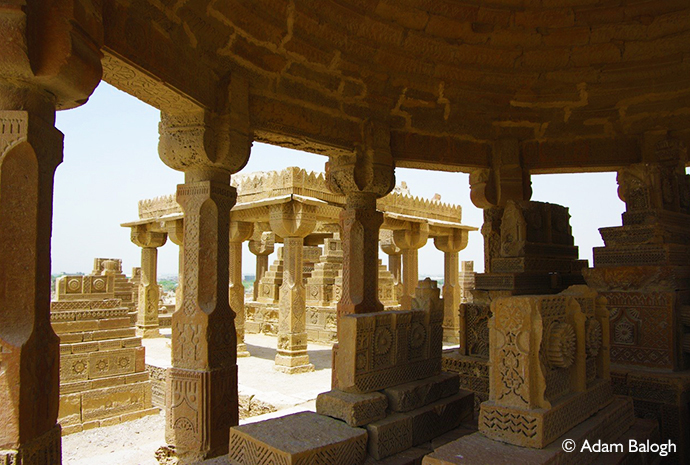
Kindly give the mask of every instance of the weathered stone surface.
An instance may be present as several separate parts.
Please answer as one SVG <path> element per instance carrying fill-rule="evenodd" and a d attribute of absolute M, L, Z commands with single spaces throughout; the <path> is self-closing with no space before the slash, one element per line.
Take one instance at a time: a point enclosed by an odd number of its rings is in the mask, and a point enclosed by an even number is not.
<path fill-rule="evenodd" d="M 240 465 L 267 465 L 277 463 L 283 463 L 289 465 L 352 465 L 362 463 L 366 456 L 367 432 L 363 429 L 350 427 L 337 420 L 310 412 L 303 412 L 278 418 L 231 428 L 230 433 L 230 451 L 228 456 L 231 462 Z"/>
<path fill-rule="evenodd" d="M 473 393 L 464 391 L 457 394 L 405 413 L 394 413 L 381 420 L 371 423 L 366 426 L 369 433 L 368 451 L 371 456 L 377 459 L 382 459 L 426 442 L 453 429 L 468 418 L 472 417 L 474 408 Z"/>
<path fill-rule="evenodd" d="M 578 451 L 585 439 L 593 443 L 600 441 L 607 444 L 615 443 L 636 421 L 632 407 L 632 400 L 628 398 L 617 398 L 613 402 L 593 416 L 565 433 L 546 448 L 538 449 L 507 444 L 490 439 L 480 433 L 468 435 L 439 448 L 425 457 L 422 463 L 426 465 L 474 464 L 511 464 L 516 463 L 535 464 L 589 464 L 601 457 L 596 453 Z M 562 442 L 567 438 L 575 441 L 578 452 L 567 453 L 562 449 Z"/>
<path fill-rule="evenodd" d="M 457 394 L 459 387 L 459 380 L 458 375 L 449 373 L 441 373 L 440 375 L 424 379 L 387 388 L 383 391 L 388 399 L 389 409 L 396 412 L 406 412 L 426 405 L 437 400 Z"/>
<path fill-rule="evenodd" d="M 316 411 L 320 414 L 343 420 L 349 425 L 355 427 L 362 426 L 381 419 L 386 416 L 386 410 L 388 406 L 388 400 L 386 396 L 380 393 L 376 392 L 362 394 L 350 393 L 337 390 L 334 390 L 319 394 L 316 400 Z"/>

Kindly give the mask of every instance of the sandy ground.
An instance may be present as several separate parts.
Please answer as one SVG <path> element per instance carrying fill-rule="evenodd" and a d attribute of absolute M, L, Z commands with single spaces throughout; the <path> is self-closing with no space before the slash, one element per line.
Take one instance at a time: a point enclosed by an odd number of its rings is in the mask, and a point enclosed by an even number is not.
<path fill-rule="evenodd" d="M 315 400 L 318 393 L 330 390 L 331 366 L 331 351 L 329 346 L 310 344 L 309 357 L 315 368 L 314 372 L 296 375 L 289 375 L 273 370 L 276 344 L 276 337 L 248 334 L 246 338 L 247 347 L 252 356 L 238 359 L 239 394 L 251 395 L 260 400 L 276 406 L 279 411 L 240 421 L 243 423 L 256 421 L 305 410 L 315 410 Z M 155 451 L 166 444 L 164 436 L 164 414 L 160 413 L 118 425 L 100 428 L 64 436 L 62 444 L 64 465 L 156 465 Z M 165 367 L 170 366 L 169 337 L 145 340 L 147 364 Z M 223 457 L 202 463 L 210 465 L 224 465 L 228 463 Z"/>

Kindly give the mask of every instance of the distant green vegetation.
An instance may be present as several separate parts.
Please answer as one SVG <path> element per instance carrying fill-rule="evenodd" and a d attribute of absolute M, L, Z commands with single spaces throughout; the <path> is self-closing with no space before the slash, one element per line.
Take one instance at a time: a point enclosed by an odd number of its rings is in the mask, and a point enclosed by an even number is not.
<path fill-rule="evenodd" d="M 168 292 L 173 291 L 177 288 L 178 284 L 178 283 L 177 279 L 173 279 L 168 278 L 164 279 L 159 279 L 158 282 L 159 286 L 161 286 L 162 290 L 167 293 Z"/>

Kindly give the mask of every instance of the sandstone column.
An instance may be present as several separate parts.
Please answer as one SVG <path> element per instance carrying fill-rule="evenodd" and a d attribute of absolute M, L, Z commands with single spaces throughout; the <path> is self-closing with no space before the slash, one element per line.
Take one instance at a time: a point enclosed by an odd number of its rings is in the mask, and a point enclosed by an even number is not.
<path fill-rule="evenodd" d="M 403 293 L 400 299 L 402 309 L 407 310 L 411 309 L 411 303 L 414 298 L 417 285 L 419 279 L 418 266 L 418 249 L 425 245 L 429 234 L 429 228 L 428 223 L 408 223 L 408 228 L 394 231 L 394 240 L 397 246 L 401 249 L 402 253 L 403 271 L 402 270 Z"/>
<path fill-rule="evenodd" d="M 183 285 L 184 279 L 183 275 L 184 263 L 184 249 L 183 245 L 184 229 L 184 220 L 176 220 L 172 222 L 166 223 L 166 230 L 168 237 L 174 244 L 178 246 L 178 285 L 175 292 L 175 296 L 176 300 L 175 305 L 175 310 L 179 310 L 182 304 L 183 294 Z"/>
<path fill-rule="evenodd" d="M 444 279 L 443 292 L 444 314 L 443 328 L 444 334 L 444 341 L 458 343 L 459 341 L 459 332 L 464 332 L 464 328 L 459 327 L 465 322 L 461 322 L 459 316 L 459 309 L 461 288 L 458 281 L 459 277 L 459 268 L 458 253 L 467 246 L 468 238 L 468 230 L 452 229 L 449 236 L 439 236 L 434 238 L 435 247 L 439 250 L 444 252 Z"/>
<path fill-rule="evenodd" d="M 264 274 L 268 269 L 268 256 L 274 252 L 275 234 L 271 232 L 262 232 L 258 234 L 255 233 L 256 239 L 249 240 L 249 249 L 256 257 L 256 272 L 253 293 L 254 302 L 258 300 L 260 287 L 259 283 Z"/>
<path fill-rule="evenodd" d="M 249 356 L 244 339 L 244 322 L 245 318 L 244 303 L 244 299 L 245 291 L 243 283 L 242 268 L 242 243 L 251 237 L 253 230 L 253 223 L 233 221 L 231 219 L 229 233 L 229 297 L 230 305 L 235 314 L 235 323 L 237 338 L 237 357 L 244 357 Z"/>
<path fill-rule="evenodd" d="M 382 251 L 388 255 L 388 270 L 393 276 L 394 284 L 398 297 L 398 302 L 401 295 L 402 297 L 402 263 L 401 250 L 395 243 L 393 237 L 393 231 L 389 230 L 382 230 L 380 234 L 380 244 Z"/>
<path fill-rule="evenodd" d="M 303 270 L 302 251 L 304 244 L 304 239 L 313 229 L 316 223 L 314 207 L 293 200 L 283 204 L 271 206 L 270 215 L 271 227 L 275 233 L 283 238 L 284 247 L 283 256 L 284 261 L 283 282 L 280 288 L 279 319 L 277 350 L 274 368 L 285 373 L 300 373 L 314 370 L 307 353 L 306 312 L 305 302 L 306 294 L 303 279 Z"/>
<path fill-rule="evenodd" d="M 248 83 L 233 76 L 230 82 L 229 94 L 220 88 L 218 94 L 229 98 L 217 113 L 201 110 L 177 114 L 161 114 L 159 154 L 168 166 L 185 172 L 185 183 L 178 186 L 176 199 L 184 211 L 184 281 L 182 307 L 172 315 L 172 366 L 167 375 L 166 410 L 166 439 L 184 464 L 227 453 L 230 427 L 238 424 L 238 410 L 235 315 L 228 301 L 229 239 L 230 210 L 236 201 L 236 189 L 230 186 L 230 175 L 240 170 L 248 159 L 251 143 L 248 113 Z"/>
<path fill-rule="evenodd" d="M 63 3 L 49 2 L 5 2 L 0 4 L 0 463 L 30 465 L 55 465 L 61 463 L 60 427 L 57 423 L 59 396 L 59 341 L 50 324 L 50 293 L 52 208 L 54 171 L 62 160 L 63 136 L 54 126 L 56 109 L 75 108 L 86 101 L 101 78 L 99 43 L 101 25 L 94 14 L 85 11 L 80 19 L 89 22 L 83 25 Z"/>
<path fill-rule="evenodd" d="M 343 276 L 342 295 L 337 307 L 339 317 L 345 314 L 365 313 L 382 311 L 383 307 L 378 296 L 378 250 L 379 230 L 383 220 L 383 214 L 376 210 L 376 200 L 388 194 L 395 185 L 394 165 L 390 150 L 389 129 L 383 125 L 368 122 L 364 130 L 364 139 L 352 155 L 331 156 L 326 166 L 327 181 L 330 189 L 346 197 L 346 205 L 340 216 L 343 257 Z"/>
<path fill-rule="evenodd" d="M 141 279 L 138 291 L 137 320 L 137 335 L 144 337 L 159 337 L 159 323 L 158 318 L 160 295 L 160 290 L 157 280 L 157 248 L 163 246 L 167 239 L 167 234 L 159 232 L 153 232 L 144 225 L 131 227 L 131 241 L 136 245 L 142 248 L 141 255 Z"/>

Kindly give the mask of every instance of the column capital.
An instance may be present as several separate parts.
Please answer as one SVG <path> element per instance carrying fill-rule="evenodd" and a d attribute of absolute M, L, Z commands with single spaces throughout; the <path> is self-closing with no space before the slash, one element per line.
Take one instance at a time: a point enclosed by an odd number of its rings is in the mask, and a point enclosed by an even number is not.
<path fill-rule="evenodd" d="M 451 229 L 450 235 L 434 237 L 434 244 L 437 249 L 445 253 L 456 253 L 466 248 L 468 243 L 468 239 L 469 231 L 461 229 Z"/>
<path fill-rule="evenodd" d="M 270 224 L 273 231 L 279 236 L 283 238 L 290 237 L 298 237 L 303 238 L 312 232 L 316 224 L 315 207 L 294 200 L 284 203 L 270 206 Z"/>
<path fill-rule="evenodd" d="M 245 241 L 251 239 L 254 227 L 253 223 L 247 222 L 236 221 L 232 220 L 232 213 L 231 216 L 229 232 L 229 241 L 232 243 L 241 243 Z"/>
<path fill-rule="evenodd" d="M 237 172 L 245 166 L 249 158 L 253 136 L 249 125 L 248 104 L 248 82 L 242 78 L 233 75 L 227 90 L 227 102 L 215 111 L 200 109 L 177 114 L 161 113 L 159 155 L 165 164 L 176 170 L 185 172 L 191 182 L 206 180 L 229 181 L 229 175 Z"/>
<path fill-rule="evenodd" d="M 380 246 L 383 252 L 390 256 L 395 256 L 399 255 L 403 252 L 396 244 L 394 240 L 394 234 L 392 230 L 385 230 L 381 229 L 379 234 Z"/>
<path fill-rule="evenodd" d="M 179 219 L 172 221 L 166 222 L 165 226 L 165 230 L 169 238 L 175 245 L 182 246 L 184 237 L 184 220 Z"/>
<path fill-rule="evenodd" d="M 329 187 L 333 192 L 347 196 L 349 204 L 351 198 L 356 198 L 361 196 L 379 198 L 384 196 L 391 192 L 395 186 L 394 162 L 390 149 L 390 128 L 386 125 L 368 120 L 363 126 L 361 143 L 357 144 L 353 153 L 344 155 L 331 156 L 326 164 L 326 180 Z"/>
<path fill-rule="evenodd" d="M 529 172 L 523 168 L 519 144 L 516 139 L 499 139 L 492 144 L 491 167 L 481 168 L 470 173 L 470 196 L 473 204 L 479 208 L 486 209 L 498 206 L 504 206 L 508 200 L 530 200 L 532 192 Z"/>
<path fill-rule="evenodd" d="M 429 232 L 429 227 L 428 223 L 415 223 L 409 222 L 407 229 L 397 230 L 393 232 L 393 238 L 396 245 L 403 250 L 415 250 L 424 246 L 428 240 Z"/>
<path fill-rule="evenodd" d="M 163 232 L 153 232 L 148 225 L 137 225 L 131 227 L 131 232 L 130 237 L 132 242 L 136 245 L 143 248 L 157 248 L 163 246 L 167 239 L 167 234 Z"/>
<path fill-rule="evenodd" d="M 103 31 L 100 8 L 95 4 L 85 7 L 84 3 L 97 3 L 92 1 L 62 0 L 50 2 L 32 2 L 30 7 L 20 7 L 24 2 L 11 2 L 0 7 L 0 37 L 4 38 L 0 61 L 0 109 L 23 109 L 42 112 L 52 123 L 54 116 L 50 110 L 74 108 L 86 102 L 102 78 L 101 51 L 103 40 Z M 8 92 L 13 87 L 17 92 Z M 43 102 L 51 102 L 47 106 Z"/>
<path fill-rule="evenodd" d="M 267 256 L 274 252 L 275 246 L 275 233 L 268 231 L 263 231 L 258 234 L 255 228 L 254 237 L 249 240 L 249 249 L 252 254 L 259 256 Z"/>

